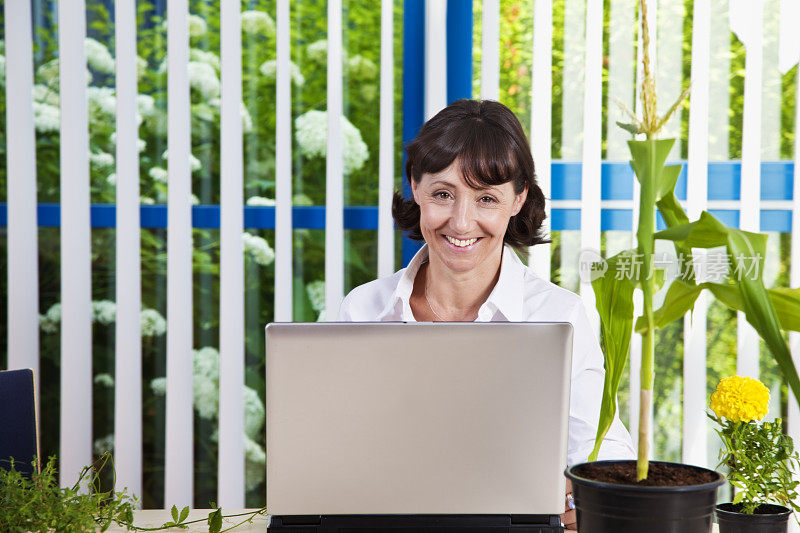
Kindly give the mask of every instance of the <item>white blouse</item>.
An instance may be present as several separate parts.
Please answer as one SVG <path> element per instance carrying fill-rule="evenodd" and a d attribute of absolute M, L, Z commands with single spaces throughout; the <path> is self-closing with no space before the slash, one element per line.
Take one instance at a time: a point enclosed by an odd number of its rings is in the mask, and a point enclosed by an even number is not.
<path fill-rule="evenodd" d="M 604 358 L 597 339 L 592 330 L 582 300 L 575 294 L 539 277 L 529 268 L 525 266 L 510 247 L 505 246 L 498 281 L 485 303 L 480 307 L 476 321 L 553 322 L 570 322 L 574 327 L 567 463 L 570 465 L 585 461 L 593 448 L 597 429 L 604 381 Z M 338 317 L 338 321 L 372 322 L 377 321 L 416 321 L 410 306 L 410 301 L 414 280 L 421 264 L 428 258 L 428 250 L 425 244 L 406 267 L 392 275 L 356 287 L 343 300 Z M 617 414 L 600 448 L 598 459 L 636 459 L 630 435 Z"/>

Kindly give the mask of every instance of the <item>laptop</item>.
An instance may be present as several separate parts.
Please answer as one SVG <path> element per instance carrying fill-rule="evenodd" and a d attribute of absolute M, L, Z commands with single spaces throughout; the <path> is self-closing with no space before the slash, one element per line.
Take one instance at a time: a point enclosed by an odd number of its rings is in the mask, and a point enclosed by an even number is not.
<path fill-rule="evenodd" d="M 266 326 L 266 506 L 272 516 L 270 532 L 460 531 L 471 532 L 539 532 L 562 531 L 558 515 L 564 511 L 565 478 L 572 341 L 572 326 L 567 323 L 273 323 Z"/>

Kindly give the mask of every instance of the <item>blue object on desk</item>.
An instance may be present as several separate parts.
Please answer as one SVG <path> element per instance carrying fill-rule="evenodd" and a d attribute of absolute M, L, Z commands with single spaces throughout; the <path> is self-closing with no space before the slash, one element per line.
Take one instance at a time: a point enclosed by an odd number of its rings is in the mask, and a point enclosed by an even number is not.
<path fill-rule="evenodd" d="M 0 371 L 0 468 L 9 469 L 13 458 L 15 469 L 30 476 L 33 472 L 33 460 L 38 454 L 38 440 L 36 419 L 34 385 L 34 375 L 31 369 Z"/>

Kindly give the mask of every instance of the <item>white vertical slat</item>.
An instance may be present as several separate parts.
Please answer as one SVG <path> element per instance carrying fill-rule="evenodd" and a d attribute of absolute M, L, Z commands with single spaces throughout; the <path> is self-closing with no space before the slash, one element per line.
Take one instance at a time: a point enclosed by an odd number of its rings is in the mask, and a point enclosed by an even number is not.
<path fill-rule="evenodd" d="M 276 159 L 275 256 L 275 321 L 290 322 L 293 318 L 292 227 L 292 162 L 291 111 L 290 46 L 290 7 L 289 0 L 277 0 L 277 32 L 276 55 L 277 60 L 276 83 Z"/>
<path fill-rule="evenodd" d="M 220 339 L 218 505 L 235 509 L 244 507 L 244 363 L 244 261 L 242 237 L 243 228 L 243 164 L 241 103 L 242 99 L 241 22 L 239 2 L 222 2 L 220 7 L 221 103 L 220 136 L 221 213 L 220 220 Z"/>
<path fill-rule="evenodd" d="M 500 0 L 484 0 L 482 10 L 482 31 L 481 54 L 481 98 L 485 100 L 499 100 L 499 75 L 500 71 L 499 58 L 499 34 L 500 24 L 499 20 L 500 10 Z"/>
<path fill-rule="evenodd" d="M 581 141 L 583 137 L 583 116 L 584 106 L 577 104 L 584 100 L 584 71 L 586 55 L 585 46 L 585 0 L 564 0 L 563 74 L 562 79 L 562 125 L 561 158 L 566 161 L 578 161 L 581 157 Z"/>
<path fill-rule="evenodd" d="M 538 184 L 544 194 L 546 201 L 546 218 L 542 227 L 542 234 L 549 239 L 551 210 L 550 206 L 552 151 L 551 143 L 552 129 L 551 107 L 552 101 L 552 44 L 553 32 L 552 27 L 553 9 L 552 0 L 537 0 L 534 5 L 532 89 L 531 100 L 531 126 L 530 137 L 532 153 L 534 158 Z M 546 280 L 550 280 L 551 272 L 551 244 L 536 245 L 530 250 L 529 261 L 539 276 Z"/>
<path fill-rule="evenodd" d="M 395 271 L 394 242 L 394 230 L 391 209 L 394 187 L 394 105 L 393 0 L 381 0 L 381 43 L 379 153 L 378 230 L 378 278 L 390 275 Z"/>
<path fill-rule="evenodd" d="M 729 87 L 730 65 L 730 33 L 728 9 L 728 0 L 710 0 L 712 22 L 710 36 L 710 45 L 711 55 L 709 75 L 710 83 L 710 94 L 714 95 L 709 104 L 709 123 L 713 129 L 709 138 L 709 159 L 714 160 L 727 160 L 729 152 L 729 110 L 730 92 Z"/>
<path fill-rule="evenodd" d="M 693 11 L 691 79 L 691 104 L 689 117 L 687 206 L 689 218 L 696 221 L 707 204 L 709 104 L 710 30 L 710 2 L 702 1 L 694 4 Z M 704 291 L 696 301 L 693 312 L 684 316 L 683 401 L 683 438 L 682 459 L 683 463 L 706 466 L 707 461 L 707 438 L 705 409 L 706 401 L 706 328 L 708 298 Z"/>
<path fill-rule="evenodd" d="M 739 0 L 731 3 L 731 14 L 734 19 L 734 10 L 738 10 L 740 15 L 746 13 L 747 33 L 739 36 L 746 46 L 743 115 L 742 134 L 742 155 L 740 229 L 755 232 L 759 231 L 761 139 L 761 115 L 763 16 L 763 6 L 762 1 Z M 755 331 L 747 321 L 743 312 L 737 312 L 737 374 L 757 378 L 759 374 L 759 340 Z"/>
<path fill-rule="evenodd" d="M 649 16 L 656 19 L 657 34 L 651 33 L 651 40 L 657 40 L 657 62 L 651 64 L 656 66 L 653 73 L 656 78 L 658 98 L 662 108 L 667 109 L 680 95 L 683 89 L 682 85 L 683 51 L 683 13 L 685 8 L 683 0 L 659 0 L 657 10 L 649 10 Z M 676 138 L 668 160 L 680 159 L 682 141 L 681 136 L 681 119 L 682 109 L 679 107 L 659 134 L 661 138 Z"/>
<path fill-rule="evenodd" d="M 8 332 L 7 343 L 8 369 L 33 368 L 38 391 L 39 347 L 39 325 L 38 250 L 36 152 L 32 102 L 33 70 L 30 2 L 10 2 L 5 5 L 6 79 L 7 197 L 7 286 Z"/>
<path fill-rule="evenodd" d="M 581 248 L 599 251 L 601 242 L 601 210 L 600 206 L 601 192 L 602 82 L 602 64 L 603 48 L 602 44 L 603 2 L 587 2 L 586 11 L 586 39 L 585 52 L 584 107 L 581 191 Z M 595 308 L 595 297 L 590 283 L 586 280 L 581 280 L 580 292 L 595 331 L 599 336 L 599 317 Z"/>
<path fill-rule="evenodd" d="M 792 211 L 792 227 L 790 269 L 790 287 L 800 287 L 800 75 L 797 80 L 795 112 L 794 173 Z M 795 442 L 800 442 L 800 408 L 794 396 L 790 391 L 788 405 L 788 432 Z M 795 368 L 800 368 L 800 332 L 790 332 L 789 339 Z M 792 527 L 795 533 L 800 529 L 794 523 Z M 800 471 L 795 474 L 795 479 L 800 479 Z M 797 58 L 800 62 L 800 53 Z"/>
<path fill-rule="evenodd" d="M 165 471 L 165 501 L 180 507 L 193 505 L 193 390 L 192 375 L 193 367 L 192 236 L 191 227 L 190 124 L 188 69 L 188 0 L 169 0 L 167 5 L 168 21 L 168 181 L 167 276 L 167 369 Z"/>
<path fill-rule="evenodd" d="M 343 162 L 341 132 L 341 121 L 343 116 L 342 43 L 342 0 L 329 0 L 328 7 L 327 104 L 328 110 L 328 125 L 326 171 L 326 210 L 325 255 L 326 311 L 327 320 L 335 320 L 343 296 L 344 286 L 344 266 L 343 193 Z"/>
<path fill-rule="evenodd" d="M 628 123 L 632 120 L 619 107 L 617 100 L 621 101 L 630 110 L 634 110 L 635 90 L 634 70 L 630 67 L 635 64 L 635 49 L 631 44 L 635 42 L 636 30 L 636 12 L 629 0 L 610 0 L 609 25 L 608 99 L 607 144 L 606 156 L 608 160 L 628 160 L 631 156 L 626 142 L 631 139 L 630 133 L 619 127 L 616 122 Z"/>
<path fill-rule="evenodd" d="M 447 81 L 446 22 L 447 0 L 426 0 L 425 7 L 425 118 L 426 122 L 447 105 Z"/>
<path fill-rule="evenodd" d="M 115 371 L 114 450 L 117 485 L 138 496 L 142 495 L 142 385 L 141 359 L 142 353 L 140 317 L 141 313 L 140 218 L 139 157 L 137 148 L 138 132 L 137 121 L 136 5 L 134 0 L 115 0 L 115 11 L 117 115 L 116 172 L 117 176 L 116 193 L 116 293 L 117 315 L 115 334 Z"/>
<path fill-rule="evenodd" d="M 61 331 L 61 400 L 60 481 L 63 487 L 74 485 L 82 468 L 92 460 L 92 421 L 91 248 L 88 117 L 86 94 L 85 17 L 85 4 L 83 0 L 62 1 L 58 5 L 61 121 L 60 139 L 61 265 L 62 326 Z"/>

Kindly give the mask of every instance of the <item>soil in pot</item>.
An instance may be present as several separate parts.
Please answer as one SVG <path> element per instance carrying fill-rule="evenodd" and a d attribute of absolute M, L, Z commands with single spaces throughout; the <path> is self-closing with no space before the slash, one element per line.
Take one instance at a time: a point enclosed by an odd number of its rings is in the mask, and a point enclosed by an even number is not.
<path fill-rule="evenodd" d="M 600 461 L 576 465 L 567 469 L 567 475 L 572 481 L 578 519 L 578 526 L 580 533 L 709 533 L 711 529 L 717 489 L 724 482 L 724 477 L 715 471 L 688 465 L 651 461 L 647 480 L 636 482 L 636 461 Z"/>
<path fill-rule="evenodd" d="M 741 514 L 742 504 L 725 503 L 716 506 L 716 512 L 720 533 L 786 533 L 788 529 L 788 520 L 791 515 L 791 510 L 783 506 L 768 504 L 763 504 L 756 508 L 753 514 Z"/>

